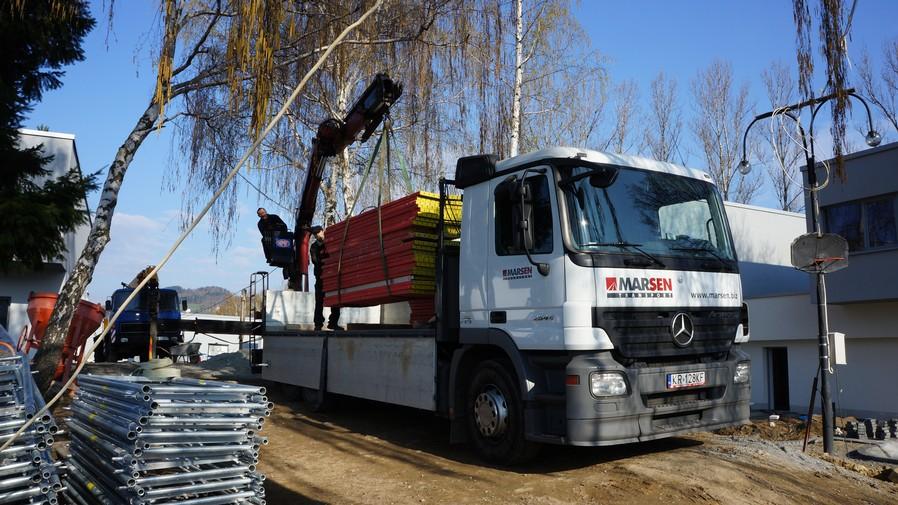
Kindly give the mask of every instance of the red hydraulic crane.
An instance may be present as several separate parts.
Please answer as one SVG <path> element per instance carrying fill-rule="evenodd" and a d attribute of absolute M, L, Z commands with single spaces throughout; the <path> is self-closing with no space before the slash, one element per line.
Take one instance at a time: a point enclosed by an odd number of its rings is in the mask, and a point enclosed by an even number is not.
<path fill-rule="evenodd" d="M 376 74 L 372 82 L 342 120 L 333 118 L 326 120 L 320 124 L 313 145 L 308 170 L 301 197 L 300 205 L 297 210 L 294 237 L 294 261 L 287 268 L 290 289 L 307 290 L 308 286 L 306 281 L 309 261 L 309 253 L 310 229 L 315 212 L 317 198 L 326 160 L 339 154 L 357 140 L 364 143 L 374 132 L 402 93 L 401 85 L 391 80 L 387 74 Z"/>

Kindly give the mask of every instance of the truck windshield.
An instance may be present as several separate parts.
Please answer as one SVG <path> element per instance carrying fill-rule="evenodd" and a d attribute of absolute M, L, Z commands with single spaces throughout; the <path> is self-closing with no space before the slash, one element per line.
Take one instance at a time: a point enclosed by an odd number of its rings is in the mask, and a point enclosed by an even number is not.
<path fill-rule="evenodd" d="M 621 167 L 615 178 L 606 178 L 605 183 L 591 183 L 587 175 L 594 169 L 586 167 L 563 167 L 561 176 L 569 181 L 561 185 L 564 192 L 570 227 L 571 246 L 582 252 L 595 252 L 644 257 L 700 258 L 729 265 L 736 259 L 723 213 L 723 203 L 715 186 L 711 183 L 689 177 L 651 171 Z M 655 258 L 651 263 L 663 268 L 663 264 Z"/>
<path fill-rule="evenodd" d="M 159 290 L 159 311 L 179 311 L 179 301 L 177 292 L 169 290 Z M 142 291 L 126 308 L 127 311 L 148 311 L 148 299 L 145 291 Z M 132 290 L 119 290 L 114 293 L 113 298 L 113 306 L 116 310 L 130 294 Z"/>

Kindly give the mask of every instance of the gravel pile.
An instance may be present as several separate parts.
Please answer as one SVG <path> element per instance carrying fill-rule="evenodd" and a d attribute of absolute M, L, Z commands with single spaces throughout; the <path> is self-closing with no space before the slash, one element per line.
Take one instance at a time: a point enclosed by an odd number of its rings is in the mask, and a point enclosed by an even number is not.
<path fill-rule="evenodd" d="M 203 369 L 235 376 L 245 376 L 251 374 L 251 365 L 246 352 L 241 351 L 230 353 L 225 353 L 213 356 L 197 365 Z"/>

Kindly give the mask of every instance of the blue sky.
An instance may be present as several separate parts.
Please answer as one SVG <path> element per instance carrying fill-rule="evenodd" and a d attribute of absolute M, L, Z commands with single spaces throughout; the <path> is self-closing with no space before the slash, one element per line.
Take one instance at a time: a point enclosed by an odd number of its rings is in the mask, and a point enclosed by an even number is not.
<path fill-rule="evenodd" d="M 718 58 L 732 61 L 737 80 L 749 82 L 758 113 L 768 109 L 763 102 L 759 75 L 775 59 L 794 65 L 794 30 L 790 0 L 755 0 L 748 2 L 694 1 L 648 1 L 634 2 L 583 0 L 577 8 L 577 12 L 595 47 L 608 58 L 608 73 L 614 80 L 635 79 L 644 95 L 650 82 L 660 69 L 678 80 L 683 104 L 688 108 L 689 84 L 696 72 Z M 63 88 L 47 93 L 26 120 L 25 127 L 49 126 L 51 130 L 75 134 L 80 161 L 84 172 L 103 171 L 147 104 L 155 79 L 150 57 L 156 52 L 152 36 L 158 19 L 156 2 L 117 2 L 113 30 L 108 33 L 102 1 L 91 6 L 99 25 L 85 40 L 86 61 L 67 68 Z M 163 186 L 172 148 L 170 136 L 164 131 L 151 134 L 134 158 L 123 185 L 112 229 L 112 239 L 96 270 L 88 295 L 93 301 L 105 298 L 122 281 L 129 281 L 138 270 L 159 260 L 178 234 L 180 193 Z M 209 233 L 202 227 L 183 245 L 161 275 L 162 283 L 193 287 L 219 285 L 235 291 L 247 284 L 250 273 L 267 268 L 262 256 L 255 224 L 255 209 L 260 205 L 274 208 L 252 190 L 240 194 L 240 218 L 234 228 L 232 244 L 217 257 L 212 255 Z M 878 57 L 883 41 L 898 34 L 893 21 L 898 17 L 898 2 L 891 0 L 859 0 L 848 53 L 855 58 L 864 46 Z M 757 205 L 772 204 L 769 195 L 758 198 Z M 277 286 L 281 275 L 274 273 L 272 285 Z M 98 199 L 96 193 L 88 199 L 93 207 Z M 702 168 L 694 157 L 691 165 Z"/>

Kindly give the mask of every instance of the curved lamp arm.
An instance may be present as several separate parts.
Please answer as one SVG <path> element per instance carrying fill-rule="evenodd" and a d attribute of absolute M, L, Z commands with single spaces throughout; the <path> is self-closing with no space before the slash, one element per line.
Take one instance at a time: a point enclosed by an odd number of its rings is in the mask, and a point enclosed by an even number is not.
<path fill-rule="evenodd" d="M 868 121 L 868 132 L 865 138 L 866 143 L 871 147 L 877 147 L 881 142 L 881 136 L 875 129 L 872 118 L 872 114 L 868 104 L 864 98 L 859 95 L 853 90 L 848 90 L 847 95 L 855 98 L 864 106 Z M 833 97 L 827 99 L 820 102 L 813 110 L 809 127 L 809 132 L 811 136 L 811 145 L 813 151 L 813 126 L 817 114 L 824 104 Z"/>
<path fill-rule="evenodd" d="M 798 117 L 792 113 L 788 107 L 783 107 L 775 110 L 770 113 L 763 114 L 755 117 L 745 130 L 743 137 L 742 154 L 742 158 L 739 164 L 739 170 L 744 175 L 749 173 L 751 168 L 747 158 L 747 136 L 750 130 L 759 120 L 769 118 L 779 114 L 785 115 L 795 121 L 799 130 L 806 157 L 809 152 L 813 157 L 813 153 L 808 150 L 807 136 L 803 127 Z"/>

